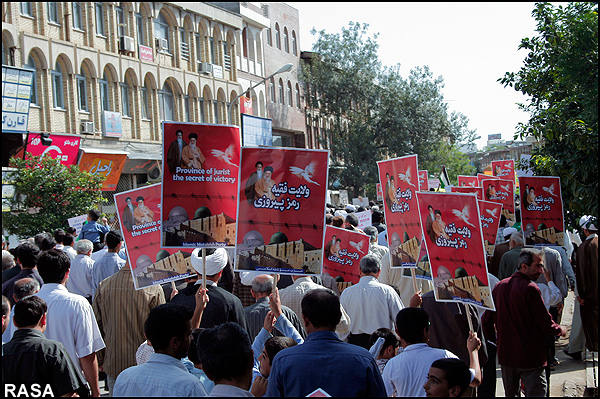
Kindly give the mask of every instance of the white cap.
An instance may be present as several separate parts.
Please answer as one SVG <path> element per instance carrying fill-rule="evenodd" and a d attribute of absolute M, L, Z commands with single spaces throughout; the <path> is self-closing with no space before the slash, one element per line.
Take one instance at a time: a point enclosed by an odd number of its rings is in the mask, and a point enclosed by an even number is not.
<path fill-rule="evenodd" d="M 512 227 L 508 227 L 504 229 L 502 235 L 503 233 L 503 237 L 506 237 L 512 235 L 514 233 L 518 232 L 518 230 L 516 228 Z"/>
<path fill-rule="evenodd" d="M 217 274 L 224 269 L 227 264 L 228 260 L 228 256 L 227 252 L 225 248 L 217 248 L 213 254 L 206 256 L 206 276 L 212 276 Z M 198 274 L 201 275 L 203 274 L 202 254 L 199 255 L 200 249 L 196 247 L 191 255 L 191 264 Z"/>
<path fill-rule="evenodd" d="M 590 215 L 585 215 L 580 218 L 580 226 L 584 228 L 585 229 L 597 231 L 597 227 L 595 226 L 594 222 L 596 222 L 596 218 Z"/>
<path fill-rule="evenodd" d="M 255 277 L 259 275 L 264 274 L 264 272 L 254 271 L 248 271 L 244 272 L 240 272 L 240 275 L 241 283 L 246 286 L 252 286 L 252 282 Z"/>

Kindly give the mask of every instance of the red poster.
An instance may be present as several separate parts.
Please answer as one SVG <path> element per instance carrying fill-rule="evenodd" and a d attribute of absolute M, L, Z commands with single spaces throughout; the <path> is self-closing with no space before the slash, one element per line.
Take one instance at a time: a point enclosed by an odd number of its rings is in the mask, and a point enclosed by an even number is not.
<path fill-rule="evenodd" d="M 244 147 L 241 154 L 238 214 L 238 223 L 236 241 L 236 271 L 252 270 L 283 274 L 321 274 L 324 231 L 325 199 L 328 177 L 328 160 L 329 152 L 325 150 L 309 150 L 285 148 L 256 148 Z"/>
<path fill-rule="evenodd" d="M 469 185 L 467 186 L 451 187 L 450 192 L 463 193 L 469 193 L 476 194 L 479 200 L 483 200 L 483 191 L 482 187 L 476 186 L 475 188 Z"/>
<path fill-rule="evenodd" d="M 478 203 L 481 220 L 481 225 L 485 249 L 488 256 L 492 256 L 494 251 L 495 243 L 502 211 L 502 204 L 494 202 L 479 200 Z"/>
<path fill-rule="evenodd" d="M 522 230 L 524 234 L 525 241 L 525 245 L 529 246 L 534 245 L 559 245 L 564 246 L 565 233 L 564 226 L 563 206 L 560 181 L 560 177 L 520 177 L 521 191 L 521 205 Z"/>
<path fill-rule="evenodd" d="M 376 183 L 377 199 L 377 201 L 383 201 L 383 192 L 382 188 L 381 183 Z"/>
<path fill-rule="evenodd" d="M 349 230 L 326 225 L 325 234 L 325 244 L 323 250 L 323 273 L 327 273 L 333 277 L 341 276 L 344 282 L 358 283 L 360 276 L 359 264 L 361 259 L 369 252 L 369 236 Z"/>
<path fill-rule="evenodd" d="M 234 245 L 236 225 L 239 160 L 241 147 L 239 129 L 233 126 L 198 124 L 190 123 L 164 122 L 163 127 L 163 174 L 161 219 L 163 223 L 162 246 L 168 248 L 195 247 L 215 248 Z"/>
<path fill-rule="evenodd" d="M 162 249 L 160 245 L 161 237 L 160 227 L 161 223 L 159 218 L 161 205 L 161 184 L 155 184 L 149 186 L 116 194 L 114 198 L 122 234 L 127 250 L 127 254 L 133 277 L 135 288 L 140 289 L 156 284 L 160 284 L 185 278 L 196 273 L 190 262 L 190 256 L 191 250 L 172 250 Z"/>
<path fill-rule="evenodd" d="M 428 176 L 428 171 L 426 170 L 420 170 L 418 171 L 419 179 L 419 189 L 422 191 L 429 191 Z"/>
<path fill-rule="evenodd" d="M 492 161 L 491 163 L 493 176 L 503 179 L 508 180 L 515 181 L 515 161 L 512 159 L 508 160 L 504 160 Z"/>
<path fill-rule="evenodd" d="M 498 179 L 498 178 L 490 174 L 484 174 L 478 173 L 477 176 L 478 181 L 478 185 L 481 185 L 481 180 L 484 179 Z"/>
<path fill-rule="evenodd" d="M 36 137 L 32 132 L 28 136 L 33 137 L 27 147 L 26 159 L 28 160 L 27 153 L 30 153 L 34 156 L 38 156 L 42 155 L 49 156 L 54 159 L 60 159 L 62 165 L 73 165 L 77 163 L 79 149 L 81 138 L 76 136 L 50 134 L 49 138 L 52 139 L 52 144 L 49 146 L 42 145 L 40 135 Z"/>
<path fill-rule="evenodd" d="M 508 221 L 515 222 L 515 208 L 514 181 L 498 179 L 494 177 L 482 178 L 480 183 L 484 193 L 484 200 L 501 203 L 503 206 L 502 212 Z"/>
<path fill-rule="evenodd" d="M 469 303 L 483 308 L 494 309 L 488 280 L 486 259 L 481 228 L 480 218 L 476 196 L 471 194 L 419 192 L 417 196 L 420 217 L 432 272 L 436 301 L 449 301 Z"/>
<path fill-rule="evenodd" d="M 417 154 L 389 160 L 377 162 L 381 184 L 384 189 L 385 217 L 388 230 L 387 238 L 391 257 L 391 267 L 416 267 L 420 250 L 422 235 L 417 202 L 415 194 L 418 190 L 418 165 Z"/>
<path fill-rule="evenodd" d="M 458 186 L 461 187 L 465 187 L 463 186 L 470 187 L 478 187 L 479 185 L 479 181 L 477 176 L 458 175 Z"/>

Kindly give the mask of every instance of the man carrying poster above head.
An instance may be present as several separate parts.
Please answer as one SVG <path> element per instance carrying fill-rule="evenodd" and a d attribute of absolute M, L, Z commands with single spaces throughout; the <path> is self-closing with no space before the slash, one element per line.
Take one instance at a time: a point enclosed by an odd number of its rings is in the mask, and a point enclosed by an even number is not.
<path fill-rule="evenodd" d="M 257 198 L 261 198 L 261 197 L 265 196 L 273 201 L 275 199 L 275 195 L 271 190 L 276 183 L 271 179 L 273 172 L 273 168 L 270 166 L 266 166 L 264 170 L 262 178 L 258 179 L 254 187 L 256 194 Z"/>
<path fill-rule="evenodd" d="M 254 199 L 258 198 L 255 188 L 255 183 L 263 177 L 263 166 L 264 166 L 262 161 L 257 161 L 255 164 L 256 171 L 251 174 L 246 182 L 245 189 L 245 195 L 249 204 L 253 203 Z"/>
<path fill-rule="evenodd" d="M 181 156 L 181 165 L 183 168 L 187 168 L 202 169 L 202 166 L 205 161 L 205 157 L 199 147 L 196 146 L 196 143 L 199 136 L 195 133 L 190 133 L 188 136 L 189 144 L 183 148 Z"/>
<path fill-rule="evenodd" d="M 138 225 L 154 221 L 154 212 L 148 206 L 144 205 L 144 197 L 139 195 L 136 199 L 138 206 L 135 208 L 134 213 L 135 224 Z"/>
<path fill-rule="evenodd" d="M 127 197 L 126 200 L 126 207 L 124 208 L 122 216 L 123 216 L 123 224 L 126 228 L 128 231 L 132 231 L 134 223 L 135 225 L 136 223 L 134 217 L 134 213 L 135 209 L 134 205 L 133 205 L 131 197 Z"/>
<path fill-rule="evenodd" d="M 167 163 L 169 170 L 171 174 L 176 174 L 176 168 L 181 165 L 182 161 L 182 154 L 183 148 L 187 146 L 187 143 L 183 139 L 183 132 L 180 128 L 176 133 L 176 138 L 171 144 L 168 150 L 167 155 Z"/>

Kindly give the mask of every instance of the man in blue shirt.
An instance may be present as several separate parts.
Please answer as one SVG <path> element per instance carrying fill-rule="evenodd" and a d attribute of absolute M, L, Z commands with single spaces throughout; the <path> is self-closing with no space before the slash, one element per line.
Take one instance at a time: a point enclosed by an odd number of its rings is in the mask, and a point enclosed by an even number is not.
<path fill-rule="evenodd" d="M 329 289 L 313 290 L 306 294 L 302 300 L 302 317 L 306 326 L 307 337 L 303 344 L 284 349 L 273 358 L 266 396 L 304 397 L 320 388 L 332 397 L 351 397 L 356 396 L 385 397 L 386 393 L 383 381 L 374 358 L 366 349 L 340 341 L 335 333 L 335 329 L 341 318 L 340 302 L 338 297 Z"/>
<path fill-rule="evenodd" d="M 182 397 L 207 396 L 207 392 L 198 378 L 188 372 L 180 360 L 186 356 L 191 342 L 191 335 L 192 327 L 191 320 L 193 313 L 181 305 L 167 303 L 156 307 L 151 310 L 145 325 L 144 332 L 155 351 L 146 363 L 128 368 L 121 372 L 116 380 L 113 393 L 114 397 L 149 396 L 172 397 Z"/>
<path fill-rule="evenodd" d="M 108 250 L 104 255 L 104 256 L 94 263 L 92 271 L 92 284 L 93 292 L 92 297 L 94 296 L 97 288 L 101 281 L 117 273 L 125 264 L 126 260 L 122 259 L 118 254 L 122 246 L 123 241 L 121 235 L 115 231 L 110 231 L 106 236 L 106 243 Z"/>
<path fill-rule="evenodd" d="M 109 232 L 110 228 L 107 224 L 107 218 L 102 218 L 102 225 L 97 222 L 100 217 L 100 212 L 95 209 L 91 209 L 88 213 L 87 219 L 87 223 L 84 224 L 78 237 L 78 239 L 88 239 L 93 243 L 94 247 L 93 253 L 103 248 L 101 237 Z"/>

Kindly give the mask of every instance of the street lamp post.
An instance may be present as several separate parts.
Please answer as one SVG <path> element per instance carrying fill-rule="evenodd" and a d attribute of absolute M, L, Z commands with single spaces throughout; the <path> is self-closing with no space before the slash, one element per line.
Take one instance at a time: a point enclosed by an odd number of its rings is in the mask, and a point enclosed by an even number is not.
<path fill-rule="evenodd" d="M 232 107 L 241 96 L 249 92 L 269 79 L 277 74 L 290 71 L 293 67 L 293 63 L 288 63 L 283 66 L 278 70 L 272 74 L 268 76 L 245 91 L 240 94 L 232 101 L 230 103 L 228 107 L 228 115 L 229 123 L 233 125 L 232 118 Z"/>

